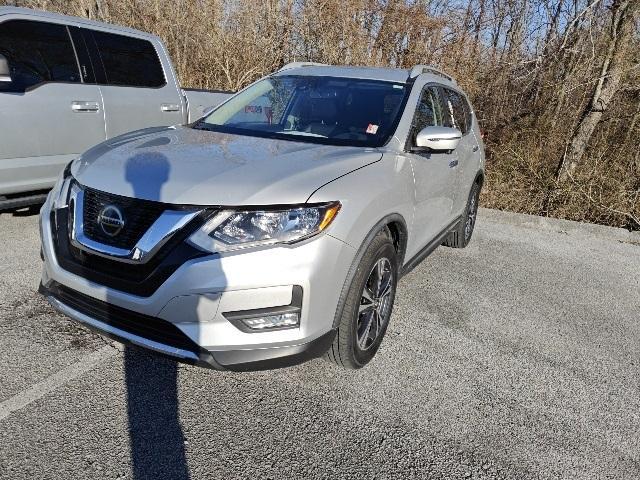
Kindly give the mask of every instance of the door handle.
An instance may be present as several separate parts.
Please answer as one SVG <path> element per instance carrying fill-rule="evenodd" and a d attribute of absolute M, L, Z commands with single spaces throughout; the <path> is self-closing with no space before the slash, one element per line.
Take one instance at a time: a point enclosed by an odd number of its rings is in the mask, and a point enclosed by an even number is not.
<path fill-rule="evenodd" d="M 458 160 L 453 160 L 449 163 L 449 167 L 452 168 L 456 167 L 458 164 Z"/>
<path fill-rule="evenodd" d="M 473 152 L 477 152 L 479 150 L 479 146 L 477 145 L 475 145 L 472 150 Z"/>
<path fill-rule="evenodd" d="M 92 101 L 73 101 L 71 104 L 71 110 L 78 113 L 85 112 L 99 112 L 99 103 Z"/>
<path fill-rule="evenodd" d="M 161 105 L 161 111 L 166 112 L 174 112 L 179 111 L 180 108 L 178 104 L 174 104 L 164 103 L 162 104 Z"/>

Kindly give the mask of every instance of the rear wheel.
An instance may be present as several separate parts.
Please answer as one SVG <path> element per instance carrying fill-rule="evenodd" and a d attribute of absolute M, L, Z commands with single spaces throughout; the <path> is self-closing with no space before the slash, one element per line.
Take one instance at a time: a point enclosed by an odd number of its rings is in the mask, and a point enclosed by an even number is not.
<path fill-rule="evenodd" d="M 455 230 L 450 233 L 443 244 L 446 246 L 454 248 L 463 248 L 468 245 L 472 237 L 476 222 L 481 184 L 477 182 L 475 182 L 470 192 L 465 210 L 459 223 Z"/>
<path fill-rule="evenodd" d="M 358 266 L 340 313 L 336 337 L 326 356 L 331 361 L 345 368 L 354 369 L 360 368 L 367 364 L 375 355 L 385 334 L 392 311 L 398 277 L 397 255 L 389 232 L 386 229 L 378 233 L 366 250 Z"/>

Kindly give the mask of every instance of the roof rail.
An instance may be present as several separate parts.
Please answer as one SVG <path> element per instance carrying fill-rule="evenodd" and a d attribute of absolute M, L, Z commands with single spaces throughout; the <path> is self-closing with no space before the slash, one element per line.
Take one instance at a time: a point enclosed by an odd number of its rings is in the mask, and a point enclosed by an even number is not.
<path fill-rule="evenodd" d="M 434 67 L 426 65 L 417 65 L 412 67 L 409 74 L 409 78 L 414 78 L 421 74 L 425 73 L 429 73 L 440 76 L 446 79 L 455 84 L 457 83 L 451 76 L 440 70 Z"/>
<path fill-rule="evenodd" d="M 304 67 L 315 66 L 328 66 L 327 64 L 312 62 L 292 62 L 287 64 L 278 70 L 279 71 L 283 71 L 291 69 Z"/>

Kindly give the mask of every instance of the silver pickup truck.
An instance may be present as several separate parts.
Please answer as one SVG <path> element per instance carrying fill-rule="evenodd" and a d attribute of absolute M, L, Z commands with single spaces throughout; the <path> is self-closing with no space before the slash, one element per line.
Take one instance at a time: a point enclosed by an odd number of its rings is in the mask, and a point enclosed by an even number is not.
<path fill-rule="evenodd" d="M 157 36 L 128 28 L 34 10 L 11 7 L 0 7 L 0 210 L 25 206 L 43 201 L 63 167 L 79 154 L 94 145 L 123 133 L 147 127 L 190 123 L 201 117 L 206 109 L 219 104 L 229 96 L 227 92 L 181 89 L 165 46 Z"/>

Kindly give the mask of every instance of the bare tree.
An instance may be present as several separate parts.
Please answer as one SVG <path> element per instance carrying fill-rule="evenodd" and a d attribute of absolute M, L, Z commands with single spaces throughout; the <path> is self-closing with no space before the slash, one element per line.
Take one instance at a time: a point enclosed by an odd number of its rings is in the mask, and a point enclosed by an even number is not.
<path fill-rule="evenodd" d="M 557 177 L 560 182 L 565 182 L 575 171 L 582 159 L 592 136 L 613 98 L 619 90 L 624 72 L 625 64 L 623 58 L 629 46 L 635 21 L 632 11 L 637 10 L 638 4 L 637 0 L 614 0 L 611 8 L 612 14 L 607 52 L 603 60 L 598 79 L 589 102 L 583 112 L 558 167 Z"/>
<path fill-rule="evenodd" d="M 428 62 L 453 74 L 468 94 L 485 135 L 487 151 L 487 179 L 481 200 L 486 206 L 635 228 L 640 215 L 640 36 L 637 30 L 639 0 L 378 0 L 171 0 L 0 0 L 0 4 L 14 4 L 116 23 L 155 33 L 165 41 L 183 86 L 236 90 L 291 61 L 305 60 L 336 64 L 408 67 Z"/>

